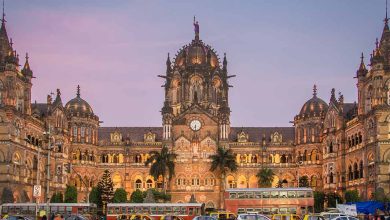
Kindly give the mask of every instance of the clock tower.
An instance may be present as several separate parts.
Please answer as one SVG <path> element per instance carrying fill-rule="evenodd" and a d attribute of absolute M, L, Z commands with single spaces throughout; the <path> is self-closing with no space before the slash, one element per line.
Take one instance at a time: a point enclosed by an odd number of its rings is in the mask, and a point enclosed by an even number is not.
<path fill-rule="evenodd" d="M 199 36 L 199 23 L 194 21 L 195 31 L 195 37 L 190 44 L 184 45 L 177 53 L 172 62 L 169 53 L 166 63 L 166 74 L 158 76 L 165 79 L 165 98 L 162 110 L 163 138 L 163 143 L 178 155 L 176 163 L 175 176 L 170 185 L 173 202 L 187 202 L 193 193 L 199 202 L 208 202 L 202 200 L 213 198 L 213 196 L 207 194 L 218 192 L 220 188 L 219 174 L 210 172 L 210 161 L 209 156 L 215 153 L 217 146 L 226 145 L 229 137 L 230 127 L 230 112 L 228 96 L 229 87 L 228 78 L 233 77 L 228 75 L 226 54 L 224 54 L 222 63 L 212 47 L 203 43 Z M 217 207 L 220 202 L 217 195 L 212 201 Z"/>

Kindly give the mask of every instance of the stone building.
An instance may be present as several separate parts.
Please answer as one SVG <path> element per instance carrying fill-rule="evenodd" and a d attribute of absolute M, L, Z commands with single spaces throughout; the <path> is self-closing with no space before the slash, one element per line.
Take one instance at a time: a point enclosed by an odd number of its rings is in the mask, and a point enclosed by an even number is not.
<path fill-rule="evenodd" d="M 225 185 L 229 188 L 258 188 L 256 174 L 261 167 L 272 168 L 276 174 L 273 186 L 281 181 L 285 187 L 297 186 L 298 177 L 307 176 L 311 187 L 324 191 L 342 193 L 350 189 L 357 189 L 363 198 L 370 198 L 375 191 L 382 190 L 387 196 L 390 186 L 389 166 L 390 162 L 390 33 L 386 17 L 381 39 L 377 41 L 367 69 L 363 56 L 356 74 L 358 97 L 356 103 L 345 103 L 341 94 L 336 98 L 335 90 L 331 90 L 331 99 L 327 102 L 319 98 L 315 85 L 312 98 L 306 101 L 294 119 L 292 127 L 233 127 L 230 122 L 229 86 L 228 61 L 225 53 L 221 63 L 218 53 L 200 39 L 198 23 L 195 23 L 195 37 L 190 43 L 180 48 L 172 61 L 169 55 L 166 61 L 166 74 L 161 77 L 165 80 L 161 127 L 100 127 L 99 118 L 77 88 L 76 97 L 63 105 L 60 89 L 55 96 L 48 94 L 46 103 L 31 103 L 31 94 L 33 74 L 26 55 L 23 68 L 19 68 L 20 59 L 7 34 L 4 15 L 0 31 L 0 192 L 7 187 L 13 190 L 15 201 L 32 201 L 32 188 L 34 184 L 43 185 L 43 194 L 40 200 L 44 201 L 55 192 L 64 191 L 67 184 L 75 185 L 79 191 L 79 201 L 85 200 L 87 194 L 97 183 L 105 168 L 111 172 L 115 188 L 123 187 L 129 193 L 137 189 L 143 190 L 161 187 L 161 182 L 149 176 L 149 168 L 144 163 L 152 150 L 159 151 L 164 145 L 177 154 L 175 175 L 170 183 L 168 190 L 174 202 L 187 202 L 193 194 L 197 201 L 205 203 L 207 207 L 221 207 L 221 175 L 217 172 L 211 172 L 209 156 L 214 154 L 218 146 L 233 149 L 239 167 L 238 171 L 227 175 Z"/>

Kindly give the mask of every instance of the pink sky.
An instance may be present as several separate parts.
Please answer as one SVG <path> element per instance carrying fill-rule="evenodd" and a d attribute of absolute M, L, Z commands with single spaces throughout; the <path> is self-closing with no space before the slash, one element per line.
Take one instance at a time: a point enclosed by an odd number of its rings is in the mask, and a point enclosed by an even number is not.
<path fill-rule="evenodd" d="M 162 79 L 155 77 L 165 72 L 165 62 L 167 53 L 175 54 L 180 47 L 193 39 L 192 19 L 195 14 L 200 22 L 200 35 L 204 42 L 213 46 L 221 56 L 227 51 L 229 72 L 238 76 L 230 81 L 235 86 L 230 91 L 231 122 L 233 126 L 290 126 L 289 122 L 299 111 L 304 102 L 311 97 L 313 83 L 318 85 L 319 95 L 328 103 L 331 87 L 343 93 L 348 103 L 356 100 L 356 83 L 353 77 L 358 66 L 361 51 L 368 55 L 374 46 L 375 38 L 380 36 L 383 27 L 384 1 L 371 2 L 358 0 L 312 2 L 308 0 L 240 2 L 232 1 L 198 1 L 194 2 L 172 1 L 78 1 L 74 0 L 60 1 L 40 1 L 16 0 L 6 2 L 7 28 L 9 36 L 13 38 L 15 48 L 21 56 L 28 51 L 30 55 L 30 63 L 35 75 L 32 98 L 44 103 L 47 94 L 61 88 L 64 104 L 76 95 L 76 85 L 81 85 L 81 97 L 88 101 L 105 126 L 159 126 L 161 122 L 160 110 L 163 103 Z"/>

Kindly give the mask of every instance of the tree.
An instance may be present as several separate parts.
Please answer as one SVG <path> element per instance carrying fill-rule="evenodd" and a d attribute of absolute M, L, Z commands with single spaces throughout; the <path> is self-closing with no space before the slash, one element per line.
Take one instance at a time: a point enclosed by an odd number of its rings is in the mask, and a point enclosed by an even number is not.
<path fill-rule="evenodd" d="M 331 193 L 327 193 L 325 197 L 329 208 L 330 207 L 336 208 L 336 204 L 338 203 L 342 203 L 343 201 L 341 197 L 336 193 L 334 192 L 329 192 Z"/>
<path fill-rule="evenodd" d="M 107 203 L 111 202 L 114 193 L 113 190 L 113 183 L 112 181 L 110 172 L 107 170 L 105 170 L 103 174 L 102 178 L 98 183 L 98 187 L 101 194 L 101 198 L 103 209 L 103 213 L 105 213 L 105 207 Z"/>
<path fill-rule="evenodd" d="M 166 181 L 166 180 L 170 181 L 174 175 L 175 173 L 175 165 L 174 161 L 177 156 L 177 154 L 170 152 L 169 151 L 168 147 L 164 146 L 161 150 L 161 152 L 153 151 L 152 151 L 148 154 L 152 155 L 145 161 L 145 166 L 147 166 L 151 165 L 150 168 L 149 172 L 151 176 L 153 176 L 154 180 L 157 181 L 161 175 L 162 178 L 163 186 L 165 192 L 167 186 Z"/>
<path fill-rule="evenodd" d="M 90 194 L 89 195 L 89 202 L 93 203 L 97 205 L 97 207 L 102 207 L 101 192 L 98 187 L 93 187 L 91 190 Z"/>
<path fill-rule="evenodd" d="M 277 183 L 276 188 L 283 188 L 283 181 L 279 180 Z"/>
<path fill-rule="evenodd" d="M 356 190 L 347 190 L 345 193 L 345 200 L 347 203 L 350 202 L 359 202 L 360 200 L 359 194 L 358 190 L 354 189 Z"/>
<path fill-rule="evenodd" d="M 61 192 L 56 193 L 56 191 L 52 196 L 50 200 L 51 203 L 62 203 L 64 202 L 63 195 Z"/>
<path fill-rule="evenodd" d="M 133 191 L 130 197 L 130 202 L 135 203 L 142 203 L 144 198 L 144 196 L 142 192 L 142 190 L 141 192 L 138 188 L 136 191 Z"/>
<path fill-rule="evenodd" d="M 67 185 L 65 192 L 65 197 L 64 202 L 67 203 L 77 203 L 77 188 L 75 186 L 71 186 Z"/>
<path fill-rule="evenodd" d="M 315 213 L 319 213 L 324 211 L 325 195 L 325 193 L 320 191 L 315 191 L 314 194 L 314 209 Z"/>
<path fill-rule="evenodd" d="M 299 187 L 309 187 L 310 183 L 309 185 L 309 180 L 307 176 L 306 175 L 299 178 Z"/>
<path fill-rule="evenodd" d="M 226 172 L 231 171 L 229 172 L 233 172 L 237 171 L 238 167 L 235 157 L 231 149 L 227 149 L 227 150 L 221 147 L 218 147 L 216 153 L 217 154 L 211 155 L 208 157 L 212 160 L 210 170 L 211 171 L 213 172 L 217 170 L 221 173 L 222 188 L 223 190 L 227 187 L 225 187 L 225 182 Z"/>
<path fill-rule="evenodd" d="M 126 193 L 125 189 L 121 188 L 117 188 L 114 193 L 113 198 L 113 203 L 125 203 L 127 200 L 127 191 Z"/>
<path fill-rule="evenodd" d="M 275 174 L 272 169 L 267 168 L 263 168 L 261 169 L 260 169 L 256 175 L 256 176 L 258 179 L 258 183 L 260 187 L 264 187 L 267 188 L 272 186 L 272 183 L 274 179 Z"/>
<path fill-rule="evenodd" d="M 146 195 L 144 199 L 143 197 L 143 202 L 146 203 L 153 203 L 157 202 L 155 200 L 153 191 L 150 189 L 149 188 L 146 192 Z"/>
<path fill-rule="evenodd" d="M 22 203 L 26 203 L 30 202 L 30 199 L 27 192 L 25 191 L 27 190 L 22 190 L 21 197 L 21 201 Z"/>
<path fill-rule="evenodd" d="M 1 201 L 3 203 L 14 203 L 14 198 L 13 193 L 11 189 L 7 187 L 5 187 L 2 192 Z"/>

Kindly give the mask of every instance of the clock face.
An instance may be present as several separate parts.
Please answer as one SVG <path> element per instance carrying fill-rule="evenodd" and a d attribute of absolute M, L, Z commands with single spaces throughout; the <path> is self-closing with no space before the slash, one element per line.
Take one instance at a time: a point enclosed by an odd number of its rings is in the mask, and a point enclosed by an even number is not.
<path fill-rule="evenodd" d="M 198 120 L 192 120 L 190 123 L 190 128 L 195 131 L 196 131 L 200 130 L 201 126 L 201 122 Z"/>

